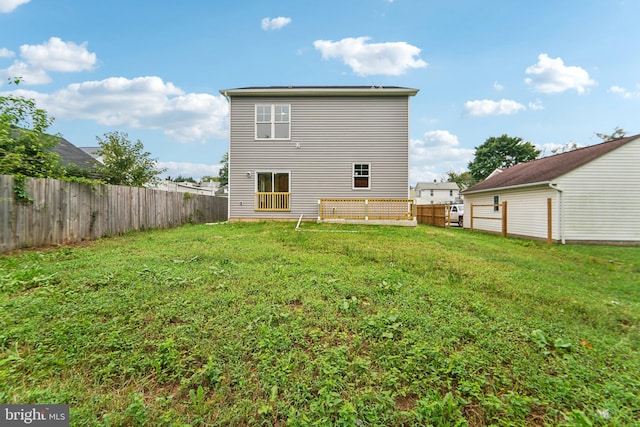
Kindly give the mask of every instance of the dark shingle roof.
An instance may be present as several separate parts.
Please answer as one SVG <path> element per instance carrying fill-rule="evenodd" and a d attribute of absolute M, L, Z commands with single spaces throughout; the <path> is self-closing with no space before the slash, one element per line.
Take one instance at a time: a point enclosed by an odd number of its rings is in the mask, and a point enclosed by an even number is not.
<path fill-rule="evenodd" d="M 223 89 L 218 92 L 225 96 L 339 96 L 343 95 L 354 96 L 413 96 L 417 94 L 418 89 L 395 86 L 374 86 L 257 86 L 227 89 Z"/>
<path fill-rule="evenodd" d="M 509 187 L 548 182 L 565 174 L 579 167 L 640 137 L 639 135 L 623 138 L 590 146 L 567 152 L 516 165 L 504 170 L 465 190 L 463 194 L 492 189 Z"/>
<path fill-rule="evenodd" d="M 61 137 L 58 138 L 58 144 L 51 150 L 60 155 L 60 164 L 67 165 L 72 163 L 82 168 L 93 170 L 97 163 L 96 159 L 79 148 L 75 146 L 65 139 Z"/>

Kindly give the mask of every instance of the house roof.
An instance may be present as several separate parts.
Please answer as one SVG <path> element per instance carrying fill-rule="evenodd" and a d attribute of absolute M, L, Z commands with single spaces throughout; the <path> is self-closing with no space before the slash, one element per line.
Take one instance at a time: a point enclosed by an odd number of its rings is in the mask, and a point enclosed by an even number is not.
<path fill-rule="evenodd" d="M 260 86 L 256 87 L 249 87 L 229 89 L 223 89 L 218 92 L 225 96 L 413 96 L 417 94 L 418 89 L 393 86 L 293 86 Z"/>
<path fill-rule="evenodd" d="M 63 165 L 67 165 L 72 163 L 82 168 L 93 170 L 97 162 L 93 157 L 74 145 L 64 138 L 60 137 L 58 139 L 58 144 L 51 149 L 60 156 L 60 160 Z"/>
<path fill-rule="evenodd" d="M 418 182 L 416 186 L 416 191 L 427 190 L 459 190 L 458 184 L 454 182 Z"/>
<path fill-rule="evenodd" d="M 483 181 L 463 191 L 463 194 L 486 191 L 500 188 L 515 187 L 547 183 L 592 161 L 640 137 L 640 135 L 635 135 L 574 150 L 528 162 L 521 163 L 493 174 Z"/>

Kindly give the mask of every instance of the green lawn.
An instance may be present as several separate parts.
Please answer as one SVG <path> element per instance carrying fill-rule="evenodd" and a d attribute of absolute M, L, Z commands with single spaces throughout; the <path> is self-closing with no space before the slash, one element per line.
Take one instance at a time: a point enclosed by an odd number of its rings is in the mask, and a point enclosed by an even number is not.
<path fill-rule="evenodd" d="M 82 246 L 0 255 L 0 403 L 66 403 L 71 407 L 71 425 L 468 425 L 636 425 L 640 423 L 640 247 L 552 246 L 453 229 L 303 224 L 299 232 L 292 223 L 233 223 L 144 232 L 104 239 Z"/>

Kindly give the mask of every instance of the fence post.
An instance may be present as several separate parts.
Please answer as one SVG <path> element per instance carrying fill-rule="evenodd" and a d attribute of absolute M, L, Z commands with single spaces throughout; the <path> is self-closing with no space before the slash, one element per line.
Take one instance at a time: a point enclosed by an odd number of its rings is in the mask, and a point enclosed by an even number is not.
<path fill-rule="evenodd" d="M 474 227 L 473 228 L 474 214 L 474 205 L 472 202 L 470 205 L 470 230 L 473 231 Z"/>
<path fill-rule="evenodd" d="M 552 244 L 552 199 L 548 197 L 547 202 L 547 243 L 550 247 Z"/>
<path fill-rule="evenodd" d="M 507 236 L 507 225 L 508 227 L 507 220 L 507 201 L 504 201 L 502 204 L 502 236 L 505 237 Z"/>

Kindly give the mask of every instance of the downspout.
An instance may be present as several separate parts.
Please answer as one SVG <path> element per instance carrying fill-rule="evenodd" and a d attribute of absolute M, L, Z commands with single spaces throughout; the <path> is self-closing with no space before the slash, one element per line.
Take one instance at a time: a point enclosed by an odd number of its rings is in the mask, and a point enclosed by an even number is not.
<path fill-rule="evenodd" d="M 557 191 L 557 198 L 558 210 L 560 233 L 561 243 L 566 244 L 565 236 L 564 217 L 564 207 L 563 190 L 558 187 L 558 184 L 554 184 L 550 182 L 548 184 L 551 189 Z"/>

